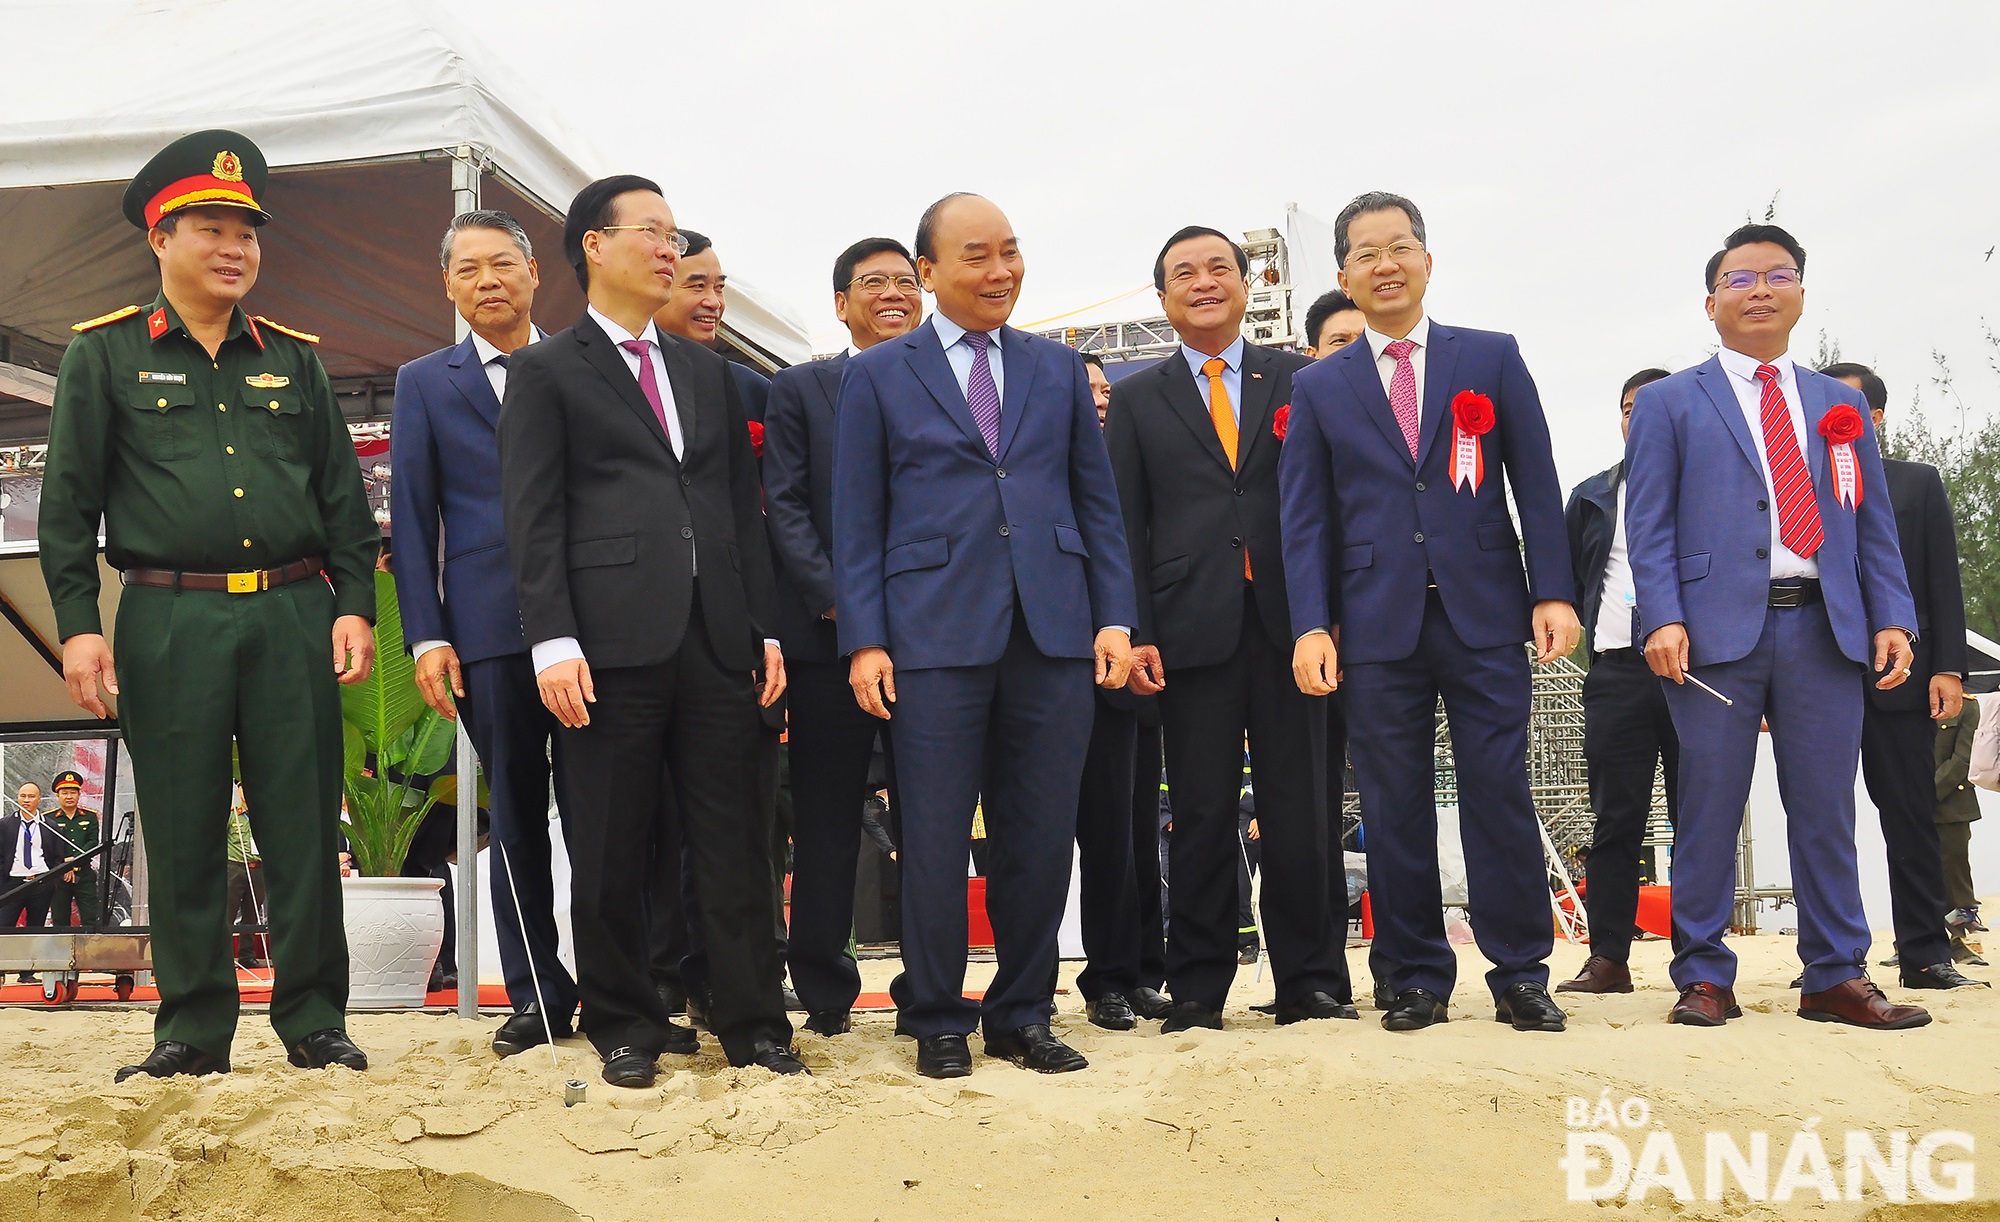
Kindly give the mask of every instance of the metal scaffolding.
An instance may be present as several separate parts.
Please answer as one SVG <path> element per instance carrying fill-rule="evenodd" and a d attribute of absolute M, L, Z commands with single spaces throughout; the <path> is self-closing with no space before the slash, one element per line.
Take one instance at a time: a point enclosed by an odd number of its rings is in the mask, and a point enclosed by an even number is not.
<path fill-rule="evenodd" d="M 1248 342 L 1260 345 L 1293 348 L 1301 343 L 1293 307 L 1289 256 L 1280 231 L 1267 228 L 1247 231 L 1242 244 L 1249 261 L 1247 277 L 1250 298 L 1241 333 Z M 1037 333 L 1081 352 L 1095 354 L 1107 362 L 1153 359 L 1166 356 L 1178 347 L 1180 339 L 1163 314 L 1134 320 L 1044 329 Z"/>

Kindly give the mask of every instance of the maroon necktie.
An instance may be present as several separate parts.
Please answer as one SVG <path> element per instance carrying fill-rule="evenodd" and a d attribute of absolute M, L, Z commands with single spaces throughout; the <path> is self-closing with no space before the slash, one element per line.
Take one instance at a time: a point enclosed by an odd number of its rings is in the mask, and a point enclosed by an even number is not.
<path fill-rule="evenodd" d="M 643 394 L 651 406 L 660 425 L 671 441 L 672 431 L 668 426 L 664 405 L 654 368 L 650 358 L 651 341 L 638 339 L 620 342 L 621 347 L 639 357 L 638 381 Z"/>
<path fill-rule="evenodd" d="M 1823 528 L 1806 463 L 1803 458 L 1780 382 L 1778 369 L 1768 364 L 1758 366 L 1754 374 L 1761 384 L 1760 415 L 1767 459 L 1779 516 L 1779 542 L 1801 557 L 1812 557 L 1824 541 Z"/>

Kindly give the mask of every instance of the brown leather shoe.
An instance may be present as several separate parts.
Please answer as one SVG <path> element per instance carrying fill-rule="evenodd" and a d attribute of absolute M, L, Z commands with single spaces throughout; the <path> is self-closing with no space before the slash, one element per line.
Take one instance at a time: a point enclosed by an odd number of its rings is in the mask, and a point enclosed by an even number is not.
<path fill-rule="evenodd" d="M 1742 1017 L 1742 1013 L 1731 989 L 1707 982 L 1695 982 L 1682 990 L 1669 1015 L 1669 1023 L 1709 1027 L 1720 1027 L 1729 1019 Z"/>
<path fill-rule="evenodd" d="M 1597 955 L 1591 955 L 1574 978 L 1557 985 L 1556 991 L 1600 994 L 1633 992 L 1633 984 L 1628 966 Z"/>
<path fill-rule="evenodd" d="M 1799 1016 L 1813 1021 L 1836 1022 L 1877 1030 L 1901 1030 L 1924 1026 L 1931 1022 L 1931 1015 L 1921 1007 L 1893 1005 L 1870 980 L 1863 976 L 1850 979 L 1822 992 L 1801 994 Z"/>

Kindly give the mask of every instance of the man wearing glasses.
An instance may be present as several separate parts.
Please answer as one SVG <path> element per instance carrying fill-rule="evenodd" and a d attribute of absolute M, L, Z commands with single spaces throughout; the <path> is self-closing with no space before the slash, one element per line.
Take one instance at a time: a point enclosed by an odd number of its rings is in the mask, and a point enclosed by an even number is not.
<path fill-rule="evenodd" d="M 856 704 L 836 637 L 835 585 L 832 555 L 835 410 L 842 375 L 851 355 L 904 334 L 922 320 L 922 297 L 912 257 L 900 241 L 880 237 L 860 240 L 839 254 L 833 269 L 833 311 L 850 333 L 850 346 L 833 359 L 793 366 L 774 377 L 765 425 L 766 514 L 780 581 L 780 629 L 789 654 L 789 746 L 794 814 L 792 913 L 789 964 L 809 1030 L 832 1037 L 847 1032 L 860 986 L 859 968 L 849 951 L 863 807 L 873 743 L 882 724 Z"/>
<path fill-rule="evenodd" d="M 571 203 L 563 246 L 590 303 L 585 316 L 570 328 L 514 354 L 498 426 L 505 514 L 524 627 L 542 700 L 562 725 L 579 987 L 591 1040 L 605 1060 L 604 1079 L 615 1086 L 648 1087 L 661 1051 L 692 1052 L 648 978 L 643 904 L 654 840 L 676 818 L 698 875 L 699 915 L 710 957 L 711 1025 L 731 1063 L 799 1073 L 781 998 L 767 848 L 769 831 L 755 788 L 758 710 L 783 694 L 785 666 L 776 641 L 776 601 L 751 439 L 736 387 L 719 355 L 658 330 L 653 316 L 668 298 L 685 242 L 656 183 L 629 174 L 592 182 Z"/>
<path fill-rule="evenodd" d="M 1756 762 L 1760 721 L 1768 721 L 1788 827 L 1802 962 L 1800 1016 L 1879 1029 L 1904 1029 L 1930 1022 L 1924 1009 L 1892 1005 L 1864 974 L 1871 934 L 1863 911 L 1856 866 L 1854 782 L 1862 737 L 1864 681 L 1888 691 L 1909 678 L 1916 611 L 1908 588 L 1875 436 L 1859 393 L 1790 359 L 1789 338 L 1803 311 L 1805 251 L 1778 226 L 1753 224 L 1737 229 L 1705 266 L 1706 310 L 1723 344 L 1716 357 L 1638 390 L 1626 450 L 1628 548 L 1646 661 L 1662 678 L 1680 743 L 1680 807 L 1673 867 L 1673 918 L 1683 941 L 1670 970 L 1680 994 L 1668 1021 L 1713 1027 L 1742 1015 L 1733 993 L 1737 958 L 1723 943 L 1735 895 L 1736 844 Z"/>
<path fill-rule="evenodd" d="M 1369 192 L 1350 203 L 1335 221 L 1340 284 L 1368 321 L 1364 337 L 1295 374 L 1279 474 L 1296 683 L 1309 696 L 1344 691 L 1352 757 L 1366 809 L 1371 891 L 1394 996 L 1381 1021 L 1389 1031 L 1414 1031 L 1445 1020 L 1457 961 L 1444 936 L 1436 844 L 1433 711 L 1442 695 L 1450 725 L 1475 936 L 1493 967 L 1486 975 L 1498 1018 L 1519 1030 L 1561 1031 L 1567 1020 L 1545 989 L 1552 930 L 1543 851 L 1525 767 L 1531 686 L 1527 641 L 1541 663 L 1571 652 L 1580 636 L 1561 500 L 1546 423 L 1535 387 L 1512 336 L 1435 325 L 1422 309 L 1432 263 L 1419 210 L 1402 196 Z M 1526 546 L 1526 571 L 1504 493 L 1511 486 Z"/>

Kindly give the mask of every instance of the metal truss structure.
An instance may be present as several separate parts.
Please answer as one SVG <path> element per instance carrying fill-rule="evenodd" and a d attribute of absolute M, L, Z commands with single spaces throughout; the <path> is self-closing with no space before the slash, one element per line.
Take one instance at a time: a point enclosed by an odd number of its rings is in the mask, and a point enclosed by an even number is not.
<path fill-rule="evenodd" d="M 1241 333 L 1248 342 L 1267 346 L 1296 347 L 1302 342 L 1293 308 L 1289 257 L 1284 239 L 1278 230 L 1265 228 L 1245 232 L 1243 246 L 1249 261 L 1249 303 Z M 1154 359 L 1170 354 L 1179 344 L 1179 337 L 1163 314 L 1139 319 L 1075 327 L 1060 327 L 1041 330 L 1039 334 L 1082 352 L 1095 354 L 1107 362 Z"/>

